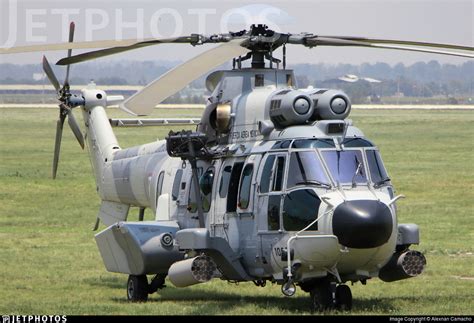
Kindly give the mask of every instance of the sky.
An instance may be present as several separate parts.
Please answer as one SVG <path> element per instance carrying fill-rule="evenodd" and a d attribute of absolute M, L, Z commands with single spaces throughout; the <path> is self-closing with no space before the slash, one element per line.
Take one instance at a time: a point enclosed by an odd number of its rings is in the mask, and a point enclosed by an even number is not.
<path fill-rule="evenodd" d="M 198 33 L 208 34 L 245 29 L 251 22 L 263 22 L 280 31 L 293 33 L 306 32 L 321 35 L 359 36 L 458 44 L 474 46 L 474 0 L 372 0 L 368 1 L 330 0 L 276 0 L 272 1 L 196 0 L 140 0 L 136 1 L 104 0 L 44 0 L 40 1 L 24 0 L 0 0 L 0 47 L 62 42 L 66 40 L 69 20 L 76 21 L 76 41 L 90 40 L 165 37 Z M 419 61 L 437 60 L 441 63 L 462 64 L 470 59 L 430 54 L 403 52 L 390 50 L 355 48 L 324 48 L 308 49 L 301 46 L 288 46 L 289 63 L 345 63 L 354 64 L 384 62 L 394 65 L 399 62 L 410 64 Z M 155 60 L 182 61 L 190 58 L 209 48 L 204 46 L 193 47 L 189 45 L 160 45 L 99 59 L 103 62 L 121 60 Z M 0 62 L 22 64 L 39 63 L 44 53 L 1 55 Z M 52 62 L 66 55 L 62 52 L 47 52 L 47 56 Z"/>

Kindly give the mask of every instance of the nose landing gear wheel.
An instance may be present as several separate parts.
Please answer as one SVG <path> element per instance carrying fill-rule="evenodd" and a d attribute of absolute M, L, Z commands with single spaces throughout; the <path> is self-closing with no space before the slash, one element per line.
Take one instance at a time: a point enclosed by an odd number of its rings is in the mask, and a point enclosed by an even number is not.
<path fill-rule="evenodd" d="M 352 294 L 350 289 L 349 286 L 345 285 L 338 285 L 336 289 L 336 308 L 339 310 L 346 311 L 350 311 L 352 307 Z"/>
<path fill-rule="evenodd" d="M 134 302 L 146 302 L 148 298 L 148 289 L 149 291 L 148 281 L 146 275 L 140 275 L 138 276 L 134 275 L 130 275 L 127 282 L 127 297 L 129 301 Z"/>

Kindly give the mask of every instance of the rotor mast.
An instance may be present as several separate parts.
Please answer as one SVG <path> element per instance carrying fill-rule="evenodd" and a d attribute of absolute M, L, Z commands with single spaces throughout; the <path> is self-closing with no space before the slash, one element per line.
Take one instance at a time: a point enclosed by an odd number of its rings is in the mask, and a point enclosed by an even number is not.
<path fill-rule="evenodd" d="M 243 58 L 239 58 L 240 62 L 251 58 L 251 68 L 256 69 L 265 69 L 265 59 L 269 61 L 269 68 L 273 69 L 273 63 L 277 63 L 277 69 L 282 61 L 273 57 L 273 51 L 279 47 L 286 44 L 289 35 L 275 33 L 274 31 L 269 29 L 267 25 L 259 24 L 250 26 L 249 35 L 250 39 L 249 43 L 246 47 L 251 51 Z M 239 63 L 239 68 L 242 66 Z"/>

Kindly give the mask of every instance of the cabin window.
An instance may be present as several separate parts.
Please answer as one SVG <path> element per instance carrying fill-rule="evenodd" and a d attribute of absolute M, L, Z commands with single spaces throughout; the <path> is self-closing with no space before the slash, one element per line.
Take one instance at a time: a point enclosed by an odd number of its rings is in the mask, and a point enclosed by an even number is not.
<path fill-rule="evenodd" d="M 225 198 L 227 195 L 230 177 L 231 177 L 232 166 L 225 166 L 225 167 L 222 173 L 219 188 L 219 195 L 221 198 Z"/>
<path fill-rule="evenodd" d="M 262 74 L 256 74 L 255 77 L 255 87 L 263 87 L 264 85 L 264 75 Z"/>
<path fill-rule="evenodd" d="M 236 212 L 237 202 L 238 191 L 239 185 L 239 181 L 243 166 L 243 162 L 237 162 L 232 169 L 231 174 L 229 181 L 227 199 L 227 206 L 226 208 L 227 212 Z"/>
<path fill-rule="evenodd" d="M 179 190 L 182 177 L 183 171 L 184 170 L 180 169 L 176 172 L 175 176 L 172 189 L 172 200 L 175 201 L 177 200 L 179 194 Z"/>
<path fill-rule="evenodd" d="M 157 182 L 156 192 L 157 200 L 162 193 L 163 183 L 164 175 L 164 171 L 161 171 L 159 174 Z"/>
<path fill-rule="evenodd" d="M 285 196 L 283 210 L 283 223 L 285 231 L 299 231 L 305 228 L 317 219 L 319 207 L 321 202 L 313 189 L 302 189 L 291 192 Z M 317 222 L 310 226 L 307 230 L 318 230 Z"/>
<path fill-rule="evenodd" d="M 267 157 L 265 164 L 262 171 L 260 183 L 260 192 L 263 193 L 268 193 L 270 184 L 272 170 L 274 165 L 275 155 L 271 155 Z"/>
<path fill-rule="evenodd" d="M 280 230 L 280 205 L 281 199 L 280 195 L 270 195 L 268 201 L 268 209 L 267 214 L 268 226 L 268 230 L 272 231 L 279 230 Z"/>
<path fill-rule="evenodd" d="M 199 183 L 201 192 L 205 195 L 209 195 L 212 191 L 213 184 L 214 178 L 214 167 L 209 167 L 206 171 L 200 178 Z"/>
<path fill-rule="evenodd" d="M 199 183 L 200 185 L 202 202 L 203 210 L 204 212 L 208 212 L 210 209 L 211 204 L 212 200 L 212 192 L 214 179 L 214 175 L 215 171 L 214 167 L 209 167 L 200 179 Z"/>
<path fill-rule="evenodd" d="M 242 173 L 242 175 L 240 183 L 240 187 L 239 202 L 238 204 L 240 209 L 247 209 L 249 205 L 250 197 L 251 186 L 253 171 L 253 164 L 249 164 L 247 165 L 246 165 Z"/>

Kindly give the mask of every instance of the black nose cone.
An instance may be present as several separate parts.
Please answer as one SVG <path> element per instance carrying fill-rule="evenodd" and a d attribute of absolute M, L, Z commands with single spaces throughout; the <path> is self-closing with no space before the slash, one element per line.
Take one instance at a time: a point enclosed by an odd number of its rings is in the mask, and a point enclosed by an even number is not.
<path fill-rule="evenodd" d="M 338 237 L 340 244 L 352 248 L 372 248 L 380 246 L 388 241 L 392 233 L 393 225 L 391 211 L 385 204 L 378 201 L 370 200 L 356 200 L 345 202 L 336 207 L 333 217 L 333 232 Z"/>

